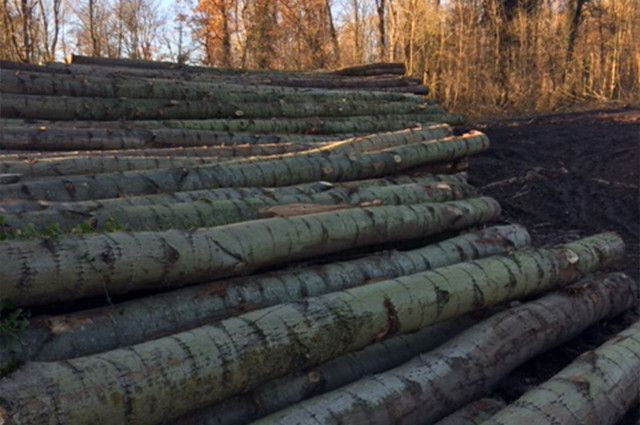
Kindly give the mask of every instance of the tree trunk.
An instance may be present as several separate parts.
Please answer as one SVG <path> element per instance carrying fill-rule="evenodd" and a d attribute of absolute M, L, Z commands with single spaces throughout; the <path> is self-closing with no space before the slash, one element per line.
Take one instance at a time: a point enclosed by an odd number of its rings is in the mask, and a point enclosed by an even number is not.
<path fill-rule="evenodd" d="M 334 71 L 334 74 L 344 76 L 365 76 L 388 75 L 390 74 L 395 75 L 406 75 L 406 68 L 403 62 L 391 63 L 380 62 L 369 64 L 349 67 Z"/>
<path fill-rule="evenodd" d="M 480 320 L 480 315 L 467 315 L 430 326 L 420 331 L 407 335 L 401 335 L 371 345 L 362 350 L 335 358 L 319 365 L 266 382 L 255 389 L 248 392 L 189 414 L 175 422 L 174 425 L 243 425 L 277 411 L 307 398 L 330 391 L 372 374 L 382 372 L 407 361 L 414 356 L 434 348 Z"/>
<path fill-rule="evenodd" d="M 448 161 L 488 149 L 489 140 L 483 133 L 473 132 L 459 137 L 443 139 L 437 143 L 429 141 L 402 146 L 364 154 L 354 153 L 330 155 L 319 154 L 286 156 L 256 162 L 206 166 L 189 169 L 174 169 L 92 175 L 84 176 L 52 177 L 38 181 L 10 184 L 0 186 L 0 198 L 33 199 L 65 201 L 74 201 L 117 197 L 132 195 L 182 191 L 221 187 L 266 186 L 282 186 L 315 181 L 344 181 L 367 178 L 379 177 L 427 164 Z"/>
<path fill-rule="evenodd" d="M 49 163 L 55 163 L 56 161 L 65 162 L 76 157 L 83 159 L 88 158 L 129 158 L 152 157 L 168 157 L 172 156 L 204 158 L 208 157 L 217 158 L 234 158 L 250 156 L 278 155 L 305 150 L 323 145 L 325 142 L 306 143 L 302 142 L 297 143 L 284 142 L 280 143 L 269 143 L 247 144 L 227 146 L 223 145 L 219 146 L 166 147 L 130 149 L 94 150 L 53 151 L 42 150 L 13 153 L 3 149 L 0 158 L 3 166 L 10 161 L 29 161 L 33 162 L 42 161 Z"/>
<path fill-rule="evenodd" d="M 432 425 L 479 425 L 506 406 L 505 402 L 501 399 L 493 398 L 482 398 L 469 403 L 458 410 L 435 423 Z"/>
<path fill-rule="evenodd" d="M 114 198 L 91 201 L 65 202 L 32 202 L 13 199 L 0 203 L 1 213 L 16 214 L 21 214 L 32 211 L 52 210 L 51 215 L 54 223 L 58 220 L 57 215 L 71 213 L 88 215 L 97 210 L 104 209 L 119 209 L 129 206 L 135 206 L 191 202 L 199 200 L 206 200 L 213 201 L 239 199 L 239 198 L 295 196 L 316 194 L 334 188 L 344 188 L 354 191 L 372 186 L 383 186 L 401 184 L 424 184 L 429 185 L 441 182 L 447 184 L 467 186 L 467 178 L 465 173 L 450 175 L 429 175 L 413 177 L 399 175 L 397 176 L 378 179 L 360 180 L 342 183 L 314 182 L 290 186 L 274 187 L 246 187 L 230 188 L 226 187 L 191 191 Z"/>
<path fill-rule="evenodd" d="M 261 134 L 237 132 L 162 128 L 141 128 L 138 124 L 128 123 L 119 128 L 105 125 L 110 122 L 84 122 L 72 121 L 67 123 L 48 121 L 36 126 L 28 124 L 21 120 L 4 120 L 0 142 L 0 149 L 51 151 L 60 150 L 94 150 L 139 149 L 154 147 L 181 147 L 272 144 L 277 143 L 295 143 L 299 145 L 336 140 L 352 136 L 352 133 L 336 135 L 288 134 Z M 162 127 L 162 122 L 156 122 L 156 127 Z M 73 123 L 76 127 L 70 127 L 68 123 Z M 286 129 L 286 124 L 279 126 Z"/>
<path fill-rule="evenodd" d="M 424 103 L 425 99 L 420 97 L 402 93 L 371 91 L 355 91 L 348 88 L 329 90 L 322 88 L 297 88 L 267 85 L 226 82 L 144 78 L 100 77 L 89 75 L 74 76 L 50 72 L 49 68 L 20 71 L 10 69 L 0 69 L 0 89 L 3 93 L 112 98 L 183 100 L 205 100 L 248 103 L 266 103 L 284 101 L 288 103 L 337 102 L 346 98 L 350 101 L 363 103 L 390 102 L 403 102 Z"/>
<path fill-rule="evenodd" d="M 104 424 L 149 424 L 172 420 L 189 412 L 247 390 L 267 380 L 352 352 L 397 333 L 409 333 L 475 309 L 546 290 L 553 286 L 571 281 L 577 277 L 576 266 L 597 268 L 612 260 L 606 253 L 621 255 L 622 241 L 611 234 L 603 234 L 557 248 L 515 253 L 512 257 L 493 257 L 418 274 L 371 284 L 290 304 L 281 304 L 161 339 L 100 354 L 57 362 L 30 362 L 0 381 L 4 419 L 10 417 L 14 423 L 74 425 L 80 423 L 98 422 Z M 570 331 L 551 342 L 546 340 L 538 347 L 546 347 L 582 330 L 588 320 L 576 321 L 581 308 L 569 309 L 567 328 L 557 326 L 564 310 L 558 305 L 531 316 L 524 326 L 535 331 L 524 334 L 532 340 L 520 356 L 502 358 L 493 365 L 505 368 L 536 352 L 536 342 L 549 332 Z M 580 298 L 588 304 L 585 316 L 595 319 L 620 309 L 620 305 L 609 308 L 617 300 L 626 307 L 635 301 L 637 291 L 625 290 L 619 284 L 615 291 L 610 288 L 593 293 L 582 292 L 585 296 L 562 297 L 561 305 Z M 451 353 L 459 357 L 463 346 L 473 354 L 485 356 L 477 344 L 482 331 L 477 338 L 458 338 Z M 508 335 L 517 335 L 524 325 L 518 317 Z M 491 353 L 497 343 L 505 343 L 501 333 L 484 350 Z M 487 373 L 486 377 L 497 377 L 498 372 L 481 366 L 478 374 Z M 505 348 L 521 348 L 522 344 L 507 338 Z M 502 321 L 491 323 L 487 330 L 505 329 Z M 458 372 L 479 363 L 455 363 Z M 471 388 L 470 382 L 484 383 L 465 379 L 460 385 L 460 390 Z M 592 253 L 585 258 L 577 255 L 574 249 Z M 442 383 L 443 390 L 453 385 L 451 380 Z M 139 262 L 135 268 L 145 268 Z"/>
<path fill-rule="evenodd" d="M 18 230 L 28 223 L 38 232 L 45 232 L 54 222 L 60 231 L 67 232 L 84 222 L 97 231 L 107 231 L 114 222 L 128 231 L 187 229 L 217 226 L 268 217 L 263 211 L 266 207 L 279 205 L 284 207 L 301 204 L 311 207 L 321 205 L 331 205 L 342 208 L 370 205 L 402 205 L 432 202 L 442 202 L 462 199 L 478 195 L 472 186 L 452 183 L 432 183 L 360 188 L 354 191 L 350 189 L 337 187 L 326 190 L 319 193 L 277 196 L 277 195 L 225 200 L 196 199 L 192 201 L 118 207 L 105 207 L 82 213 L 72 205 L 69 209 L 51 208 L 19 214 L 4 214 L 3 226 L 6 234 Z"/>
<path fill-rule="evenodd" d="M 498 217 L 500 210 L 498 203 L 490 198 L 477 198 L 469 200 L 434 204 L 356 208 L 290 218 L 275 218 L 189 231 L 140 232 L 66 236 L 45 240 L 9 240 L 0 244 L 0 257 L 6 260 L 0 264 L 0 296 L 21 305 L 52 303 L 85 297 L 124 293 L 134 290 L 185 285 L 248 272 L 263 267 L 381 243 L 413 239 L 488 222 Z"/>
<path fill-rule="evenodd" d="M 254 425 L 307 423 L 322 424 L 337 423 L 398 424 L 432 423 L 453 410 L 488 392 L 503 378 L 515 368 L 536 355 L 576 336 L 592 324 L 606 317 L 617 314 L 633 306 L 639 293 L 637 282 L 623 275 L 608 275 L 607 277 L 579 283 L 575 291 L 557 292 L 498 314 L 470 328 L 432 352 L 417 357 L 397 368 L 359 381 L 335 391 L 303 402 L 256 422 Z M 534 424 L 549 423 L 549 417 L 539 411 L 535 421 L 513 420 L 495 423 L 510 424 Z M 637 380 L 634 380 L 634 396 L 637 400 Z M 557 401 L 558 393 L 553 391 L 553 404 Z M 619 368 L 618 376 L 628 369 Z M 601 393 L 605 400 L 609 394 Z"/>
<path fill-rule="evenodd" d="M 376 281 L 420 272 L 474 259 L 511 252 L 529 244 L 529 236 L 524 228 L 517 226 L 500 226 L 466 234 L 410 251 L 389 251 L 357 259 L 207 283 L 100 308 L 56 316 L 48 316 L 31 319 L 27 333 L 19 340 L 7 341 L 0 350 L 0 365 L 30 360 L 51 361 L 83 356 L 139 343 L 207 324 L 249 311 L 285 302 L 297 301 L 303 298 L 346 289 Z M 145 326 L 140 327 L 136 325 L 144 315 Z"/>
<path fill-rule="evenodd" d="M 487 421 L 482 425 L 492 425 L 522 423 L 556 423 L 566 425 L 610 425 L 617 424 L 629 409 L 636 405 L 640 396 L 640 388 L 637 377 L 640 376 L 640 320 L 595 350 L 584 353 L 568 366 L 555 375 L 551 379 L 528 392 Z"/>
<path fill-rule="evenodd" d="M 0 100 L 0 113 L 6 118 L 65 120 L 124 120 L 203 119 L 263 118 L 346 117 L 376 115 L 405 115 L 409 114 L 438 115 L 447 114 L 443 107 L 409 102 L 352 102 L 346 99 L 341 102 L 326 102 L 288 103 L 284 101 L 266 103 L 258 102 L 252 103 L 230 102 L 215 100 L 126 99 L 47 96 L 40 95 L 4 94 Z"/>

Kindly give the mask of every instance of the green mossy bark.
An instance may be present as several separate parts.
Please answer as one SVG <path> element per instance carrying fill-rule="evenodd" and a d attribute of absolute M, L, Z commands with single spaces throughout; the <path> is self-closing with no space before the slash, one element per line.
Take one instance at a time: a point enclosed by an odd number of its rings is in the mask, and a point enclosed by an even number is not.
<path fill-rule="evenodd" d="M 623 244 L 618 236 L 602 234 L 579 242 L 586 256 L 578 257 L 569 244 L 559 248 L 514 253 L 512 257 L 492 257 L 307 299 L 298 303 L 280 304 L 206 326 L 153 341 L 103 353 L 59 362 L 36 362 L 28 363 L 0 382 L 1 402 L 13 424 L 67 424 L 98 422 L 105 424 L 150 424 L 169 420 L 252 388 L 265 381 L 365 347 L 371 343 L 399 333 L 409 333 L 475 309 L 547 290 L 552 287 L 575 280 L 579 275 L 576 266 L 597 268 L 622 255 Z M 606 300 L 621 300 L 623 304 L 633 303 L 635 294 L 606 289 L 595 302 L 587 293 L 585 301 L 599 317 L 613 312 Z M 546 321 L 549 311 L 561 311 L 560 307 L 550 310 L 546 306 L 544 315 L 536 314 L 523 323 L 518 313 L 515 328 L 531 328 L 537 319 L 545 322 L 541 329 L 569 331 L 556 320 Z M 469 346 L 469 351 L 484 356 L 475 339 L 458 337 L 455 341 Z M 585 322 L 574 322 L 574 311 L 569 311 L 568 326 L 576 332 L 584 328 Z M 500 321 L 490 325 L 487 330 L 504 329 Z M 611 259 L 597 254 L 601 249 L 612 254 Z M 526 333 L 536 340 L 542 332 Z M 466 378 L 460 386 L 471 388 Z M 501 357 L 500 366 L 510 364 Z M 591 255 L 583 249 L 591 245 Z M 488 371 L 490 376 L 497 376 L 496 371 Z M 518 332 L 506 332 L 515 338 Z M 455 345 L 454 351 L 459 353 L 461 348 Z M 531 355 L 527 345 L 525 357 Z"/>
<path fill-rule="evenodd" d="M 490 392 L 496 384 L 516 367 L 532 357 L 574 337 L 594 323 L 606 317 L 617 314 L 633 306 L 640 292 L 636 282 L 624 275 L 616 275 L 579 283 L 567 292 L 557 292 L 498 314 L 470 328 L 432 352 L 419 356 L 399 367 L 361 380 L 330 393 L 310 399 L 256 422 L 255 425 L 312 423 L 317 424 L 352 423 L 365 423 L 373 425 L 431 423 L 469 402 Z M 513 425 L 520 423 L 526 424 L 569 423 L 543 421 L 544 413 L 530 421 L 519 418 L 496 423 Z M 637 370 L 637 356 L 631 362 L 636 364 L 635 368 L 618 368 L 615 373 L 616 378 L 630 370 Z M 633 376 L 632 396 L 637 400 L 637 378 Z M 498 286 L 500 281 L 494 272 L 490 276 Z M 486 302 L 491 298 L 486 291 L 481 290 Z M 556 400 L 560 393 L 546 394 Z M 462 268 L 453 266 L 439 272 L 444 275 L 447 269 Z M 609 394 L 602 392 L 602 398 L 607 399 Z M 492 261 L 488 259 L 475 262 L 482 263 Z M 517 261 L 523 267 L 524 261 Z"/>
<path fill-rule="evenodd" d="M 28 360 L 51 361 L 83 356 L 135 344 L 237 315 L 247 311 L 358 286 L 373 281 L 417 273 L 473 259 L 508 253 L 529 244 L 530 238 L 525 229 L 518 226 L 498 226 L 460 236 L 410 251 L 391 251 L 353 260 L 301 268 L 286 269 L 281 271 L 213 282 L 137 299 L 119 304 L 70 314 L 31 319 L 27 333 L 21 340 L 6 344 L 0 350 L 0 364 Z M 137 325 L 144 321 L 144 326 Z"/>
<path fill-rule="evenodd" d="M 61 177 L 51 177 L 46 180 L 0 185 L 0 198 L 33 199 L 64 201 L 75 201 L 145 194 L 194 190 L 221 187 L 264 186 L 283 186 L 316 181 L 344 181 L 380 177 L 424 165 L 449 161 L 486 150 L 489 146 L 489 140 L 482 132 L 472 132 L 460 137 L 441 139 L 437 142 L 427 141 L 367 153 L 331 154 L 304 154 L 272 158 L 257 162 L 221 164 L 184 169 L 174 169 Z"/>
<path fill-rule="evenodd" d="M 230 200 L 210 200 L 205 197 L 183 202 L 117 207 L 105 207 L 93 210 L 89 213 L 81 213 L 79 209 L 72 205 L 69 209 L 51 208 L 19 214 L 4 214 L 5 231 L 19 230 L 27 223 L 40 233 L 45 232 L 53 222 L 61 232 L 69 232 L 82 223 L 90 223 L 91 227 L 97 231 L 109 230 L 116 222 L 120 228 L 130 231 L 152 231 L 174 229 L 188 229 L 217 226 L 269 217 L 266 208 L 291 204 L 298 216 L 306 212 L 299 207 L 304 206 L 311 208 L 307 213 L 314 213 L 314 207 L 334 205 L 339 208 L 350 208 L 369 205 L 407 205 L 420 203 L 443 202 L 457 200 L 477 196 L 477 191 L 470 185 L 440 182 L 431 184 L 410 184 L 404 185 L 363 187 L 354 191 L 348 188 L 334 187 L 314 194 L 278 195 L 255 197 L 246 197 Z"/>
<path fill-rule="evenodd" d="M 5 93 L 0 100 L 0 114 L 6 118 L 65 120 L 121 120 L 212 119 L 254 119 L 318 117 L 349 117 L 374 115 L 435 114 L 446 114 L 446 110 L 439 106 L 408 102 L 373 101 L 361 102 L 346 98 L 341 101 L 290 103 L 283 100 L 275 102 L 232 102 L 216 99 L 194 100 L 113 98 L 91 97 L 69 97 L 15 94 Z"/>
<path fill-rule="evenodd" d="M 0 276 L 0 296 L 2 300 L 9 299 L 20 305 L 43 304 L 105 294 L 125 293 L 134 290 L 184 285 L 247 272 L 260 268 L 299 259 L 313 258 L 339 251 L 389 242 L 413 239 L 488 222 L 497 218 L 500 212 L 499 204 L 490 197 L 442 203 L 356 208 L 289 218 L 274 218 L 188 231 L 171 230 L 159 232 L 124 232 L 90 235 L 73 235 L 44 240 L 8 240 L 0 243 Z"/>
<path fill-rule="evenodd" d="M 585 425 L 611 425 L 619 423 L 627 411 L 637 404 L 640 397 L 640 386 L 637 379 L 640 374 L 640 320 L 608 341 L 608 342 L 592 351 L 588 351 L 547 381 L 528 392 L 488 420 L 482 425 L 542 424 Z"/>

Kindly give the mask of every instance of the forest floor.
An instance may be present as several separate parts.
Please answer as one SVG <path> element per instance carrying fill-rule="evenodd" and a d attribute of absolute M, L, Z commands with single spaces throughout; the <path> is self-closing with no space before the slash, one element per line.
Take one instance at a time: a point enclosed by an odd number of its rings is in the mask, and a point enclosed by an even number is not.
<path fill-rule="evenodd" d="M 503 208 L 503 219 L 508 222 L 522 224 L 530 231 L 534 246 L 557 244 L 605 231 L 615 231 L 623 237 L 627 245 L 626 257 L 610 269 L 617 271 L 623 271 L 640 282 L 640 109 L 618 109 L 556 114 L 488 122 L 473 122 L 457 130 L 462 131 L 473 128 L 486 132 L 491 141 L 491 150 L 473 157 L 468 171 L 470 182 L 480 188 L 481 192 L 498 200 Z M 591 328 L 575 340 L 551 351 L 515 371 L 498 392 L 509 401 L 538 382 L 547 379 L 571 361 L 581 352 L 594 348 L 637 318 L 639 308 L 634 312 L 606 321 Z M 621 424 L 635 423 L 640 413 L 638 408 L 630 412 Z"/>

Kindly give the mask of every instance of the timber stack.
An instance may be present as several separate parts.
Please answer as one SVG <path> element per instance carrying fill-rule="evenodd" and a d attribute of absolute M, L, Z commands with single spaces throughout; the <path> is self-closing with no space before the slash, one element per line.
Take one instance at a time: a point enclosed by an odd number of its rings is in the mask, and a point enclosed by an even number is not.
<path fill-rule="evenodd" d="M 166 63 L 73 56 L 70 64 L 35 65 L 0 63 L 0 259 L 0 377 L 0 424 L 456 424 L 615 424 L 640 398 L 640 323 L 636 323 L 602 346 L 588 352 L 516 401 L 496 399 L 494 390 L 517 367 L 549 349 L 574 338 L 590 326 L 634 307 L 640 291 L 636 282 L 623 274 L 601 272 L 623 256 L 624 244 L 618 234 L 602 233 L 554 247 L 532 247 L 526 228 L 500 221 L 500 201 L 482 196 L 467 180 L 468 157 L 490 148 L 488 138 L 478 130 L 456 136 L 450 126 L 463 121 L 425 97 L 426 90 L 398 64 L 375 64 L 322 73 L 214 69 Z"/>

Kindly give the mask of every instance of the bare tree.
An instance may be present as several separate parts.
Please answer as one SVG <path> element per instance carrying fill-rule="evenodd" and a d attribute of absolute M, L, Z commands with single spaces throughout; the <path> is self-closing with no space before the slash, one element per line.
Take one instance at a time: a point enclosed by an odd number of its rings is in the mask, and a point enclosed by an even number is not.
<path fill-rule="evenodd" d="M 3 0 L 0 4 L 0 20 L 2 24 L 3 33 L 0 39 L 3 47 L 1 56 L 5 59 L 27 62 L 48 61 L 54 60 L 62 19 L 62 0 Z"/>
<path fill-rule="evenodd" d="M 379 44 L 378 45 L 378 60 L 383 62 L 386 58 L 386 29 L 387 25 L 386 20 L 386 0 L 375 0 L 378 19 Z"/>

